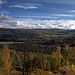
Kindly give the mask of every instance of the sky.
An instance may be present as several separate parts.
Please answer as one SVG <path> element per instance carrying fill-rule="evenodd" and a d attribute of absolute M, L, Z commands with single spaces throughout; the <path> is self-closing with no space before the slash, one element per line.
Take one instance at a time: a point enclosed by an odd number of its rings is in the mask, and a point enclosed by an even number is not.
<path fill-rule="evenodd" d="M 49 29 L 53 28 L 66 29 L 75 29 L 75 0 L 0 0 L 0 28 L 17 28 L 32 29 Z"/>

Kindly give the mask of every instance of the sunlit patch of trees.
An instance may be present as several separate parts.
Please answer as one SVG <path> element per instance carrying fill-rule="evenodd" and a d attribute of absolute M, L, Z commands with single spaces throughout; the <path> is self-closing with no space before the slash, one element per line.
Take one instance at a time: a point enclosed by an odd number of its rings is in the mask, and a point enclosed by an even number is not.
<path fill-rule="evenodd" d="M 42 47 L 40 53 L 38 51 L 36 52 L 32 52 L 27 49 L 29 48 L 25 48 L 21 51 L 18 51 L 10 49 L 9 50 L 9 46 L 8 45 L 4 45 L 4 46 L 0 51 L 0 75 L 12 75 L 10 74 L 14 72 L 14 71 L 19 73 L 20 71 L 21 75 L 31 75 L 29 74 L 33 75 L 37 74 L 35 75 L 45 75 L 43 74 L 48 75 L 54 75 L 49 72 L 58 73 L 59 75 L 61 75 L 59 74 L 64 75 L 64 73 L 71 73 L 71 75 L 72 75 L 73 71 L 75 74 L 75 47 L 69 47 L 69 45 L 65 45 L 65 46 L 66 47 L 62 48 L 63 47 L 57 46 L 55 51 L 52 52 L 52 54 L 48 54 L 42 50 L 44 49 Z M 61 50 L 63 49 L 63 53 Z"/>

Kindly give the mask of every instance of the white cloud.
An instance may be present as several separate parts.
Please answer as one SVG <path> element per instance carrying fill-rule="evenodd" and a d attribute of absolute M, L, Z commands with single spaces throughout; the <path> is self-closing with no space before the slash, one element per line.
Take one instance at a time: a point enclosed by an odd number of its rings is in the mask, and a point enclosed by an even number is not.
<path fill-rule="evenodd" d="M 23 24 L 20 22 L 16 20 L 9 16 L 1 15 L 0 18 L 0 27 L 13 28 L 19 28 L 23 27 Z"/>
<path fill-rule="evenodd" d="M 37 9 L 39 5 L 40 6 L 42 5 L 40 4 L 34 4 L 28 3 L 30 4 L 26 4 L 14 5 L 8 6 L 11 7 L 19 8 L 28 9 Z"/>
<path fill-rule="evenodd" d="M 4 16 L 3 13 L 0 17 L 0 23 L 6 22 L 12 19 L 12 17 L 8 16 Z"/>
<path fill-rule="evenodd" d="M 70 12 L 75 13 L 75 10 L 71 10 Z"/>
<path fill-rule="evenodd" d="M 8 3 L 6 1 L 2 0 L 0 0 L 0 5 L 3 4 Z"/>
<path fill-rule="evenodd" d="M 53 16 L 58 16 L 63 17 L 61 16 L 66 17 L 71 17 L 75 16 L 75 15 L 67 14 L 53 14 Z"/>
<path fill-rule="evenodd" d="M 32 29 L 38 28 L 47 29 L 55 28 L 66 29 L 75 29 L 75 20 L 39 20 L 35 19 L 37 20 L 32 19 L 28 18 L 30 19 L 13 19 L 13 18 L 9 16 L 1 15 L 0 18 L 0 27 L 13 28 L 19 28 Z"/>
<path fill-rule="evenodd" d="M 4 13 L 8 14 L 10 12 L 5 11 L 1 11 L 0 13 L 2 14 L 6 14 Z"/>
<path fill-rule="evenodd" d="M 55 19 L 59 17 L 49 16 L 17 16 L 15 17 L 22 18 L 31 18 L 42 19 L 53 19 L 51 18 Z"/>
<path fill-rule="evenodd" d="M 36 6 L 43 6 L 41 4 L 33 3 L 28 3 L 26 4 L 19 4 L 22 5 L 33 6 L 33 5 Z"/>
<path fill-rule="evenodd" d="M 27 6 L 17 5 L 13 5 L 9 7 L 11 7 L 21 8 L 26 9 L 35 9 L 39 7 L 34 6 Z"/>
<path fill-rule="evenodd" d="M 0 4 L 2 4 L 4 3 L 0 0 Z"/>
<path fill-rule="evenodd" d="M 54 18 L 67 17 L 75 17 L 75 14 L 49 14 L 45 16 L 16 16 L 18 17 L 25 18 L 23 17 L 27 18 L 25 17 L 32 18 Z"/>
<path fill-rule="evenodd" d="M 45 28 L 43 29 L 47 28 L 45 29 L 55 28 L 68 29 L 75 29 L 75 20 L 40 20 L 26 19 L 20 19 L 19 21 L 23 23 L 25 28 L 26 25 L 26 28 L 32 28 L 30 29 L 35 28 Z"/>

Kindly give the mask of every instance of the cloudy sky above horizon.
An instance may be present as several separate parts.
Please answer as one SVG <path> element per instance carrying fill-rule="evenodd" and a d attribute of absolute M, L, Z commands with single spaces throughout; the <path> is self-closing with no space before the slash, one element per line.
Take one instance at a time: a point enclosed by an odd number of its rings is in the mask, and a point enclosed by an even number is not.
<path fill-rule="evenodd" d="M 63 29 L 75 29 L 75 0 L 0 0 L 0 27 L 11 28 L 18 28 L 33 29 L 37 28 L 44 29 L 58 28 Z"/>

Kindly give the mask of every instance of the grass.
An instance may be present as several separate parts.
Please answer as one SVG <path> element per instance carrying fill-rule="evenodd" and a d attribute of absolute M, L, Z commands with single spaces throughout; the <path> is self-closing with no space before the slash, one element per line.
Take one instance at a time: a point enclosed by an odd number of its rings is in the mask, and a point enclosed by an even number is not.
<path fill-rule="evenodd" d="M 72 36 L 74 35 L 44 35 L 44 37 L 67 37 Z"/>
<path fill-rule="evenodd" d="M 0 42 L 0 44 L 8 44 L 19 43 L 25 43 L 23 42 Z"/>

